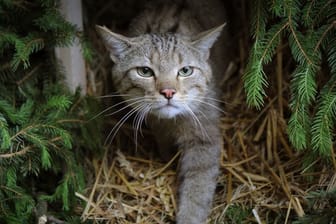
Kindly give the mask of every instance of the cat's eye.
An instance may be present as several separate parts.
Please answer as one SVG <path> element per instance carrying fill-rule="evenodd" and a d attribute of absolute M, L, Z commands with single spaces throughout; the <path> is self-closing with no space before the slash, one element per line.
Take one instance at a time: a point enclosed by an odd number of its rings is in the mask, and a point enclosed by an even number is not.
<path fill-rule="evenodd" d="M 192 75 L 193 71 L 193 67 L 187 66 L 184 67 L 178 71 L 178 75 L 182 77 L 187 77 L 191 75 Z"/>
<path fill-rule="evenodd" d="M 145 77 L 150 77 L 154 76 L 154 74 L 153 70 L 148 67 L 137 67 L 137 72 L 140 76 Z"/>

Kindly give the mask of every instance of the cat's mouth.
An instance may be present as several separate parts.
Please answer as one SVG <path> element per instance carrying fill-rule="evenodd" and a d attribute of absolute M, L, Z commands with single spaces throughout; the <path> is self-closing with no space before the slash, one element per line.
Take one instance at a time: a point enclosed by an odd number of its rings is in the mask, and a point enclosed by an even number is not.
<path fill-rule="evenodd" d="M 172 118 L 181 113 L 181 109 L 177 106 L 173 104 L 168 102 L 167 104 L 163 105 L 160 106 L 154 109 L 153 112 L 156 115 L 163 118 Z"/>
<path fill-rule="evenodd" d="M 165 109 L 174 108 L 178 109 L 180 107 L 171 104 L 167 104 L 158 108 L 161 109 Z"/>

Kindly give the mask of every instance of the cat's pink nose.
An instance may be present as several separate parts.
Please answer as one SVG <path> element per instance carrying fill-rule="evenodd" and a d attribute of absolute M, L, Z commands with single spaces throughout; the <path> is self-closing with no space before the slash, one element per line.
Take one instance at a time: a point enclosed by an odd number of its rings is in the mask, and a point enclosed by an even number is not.
<path fill-rule="evenodd" d="M 172 88 L 166 88 L 168 89 L 164 89 L 160 90 L 160 94 L 162 94 L 165 98 L 169 100 L 170 99 L 171 99 L 176 92 L 176 90 Z"/>

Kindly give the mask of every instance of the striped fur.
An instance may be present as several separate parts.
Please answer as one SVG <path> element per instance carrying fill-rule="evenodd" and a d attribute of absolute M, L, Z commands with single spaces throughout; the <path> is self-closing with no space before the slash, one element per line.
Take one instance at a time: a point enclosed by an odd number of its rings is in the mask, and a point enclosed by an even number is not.
<path fill-rule="evenodd" d="M 135 128 L 139 129 L 142 122 L 148 117 L 148 123 L 157 139 L 162 154 L 166 156 L 173 153 L 173 147 L 177 145 L 179 149 L 183 149 L 179 167 L 179 190 L 178 198 L 179 204 L 176 218 L 177 224 L 201 224 L 205 223 L 210 210 L 218 172 L 221 144 L 221 134 L 218 126 L 219 120 L 219 109 L 216 98 L 216 83 L 213 76 L 218 76 L 218 70 L 213 70 L 219 55 L 224 52 L 217 49 L 221 45 L 213 46 L 223 29 L 223 25 L 213 28 L 215 23 L 219 24 L 223 23 L 223 13 L 220 9 L 218 1 L 214 0 L 210 1 L 186 0 L 164 1 L 154 1 L 135 19 L 130 28 L 129 37 L 114 33 L 104 27 L 97 27 L 114 63 L 112 72 L 115 86 L 131 109 L 120 122 L 119 126 L 133 114 L 135 118 Z M 169 90 L 172 97 L 168 99 L 163 90 Z M 184 76 L 184 71 L 192 71 L 191 75 Z M 215 63 L 212 65 L 209 59 Z M 212 13 L 207 15 L 201 13 Z M 120 128 L 116 127 L 114 132 Z"/>

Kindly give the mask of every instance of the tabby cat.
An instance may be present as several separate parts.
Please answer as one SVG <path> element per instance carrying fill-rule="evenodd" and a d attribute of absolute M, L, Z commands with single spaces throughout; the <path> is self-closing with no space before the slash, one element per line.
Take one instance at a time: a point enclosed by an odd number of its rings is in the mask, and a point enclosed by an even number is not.
<path fill-rule="evenodd" d="M 173 1 L 152 1 L 140 15 L 135 18 L 129 29 L 127 36 L 115 33 L 104 27 L 96 26 L 109 52 L 114 65 L 112 70 L 114 85 L 117 90 L 131 109 L 124 117 L 125 120 L 133 114 L 136 120 L 137 129 L 145 118 L 157 140 L 160 151 L 164 156 L 170 155 L 176 147 L 182 150 L 179 166 L 178 210 L 176 216 L 176 223 L 181 224 L 204 224 L 211 209 L 211 205 L 216 185 L 216 178 L 219 172 L 219 164 L 222 138 L 219 127 L 219 110 L 216 87 L 217 78 L 223 74 L 225 60 L 223 56 L 223 50 L 218 42 L 223 43 L 221 35 L 223 29 L 224 15 L 220 1 L 212 0 L 208 1 L 190 0 L 177 0 Z"/>

